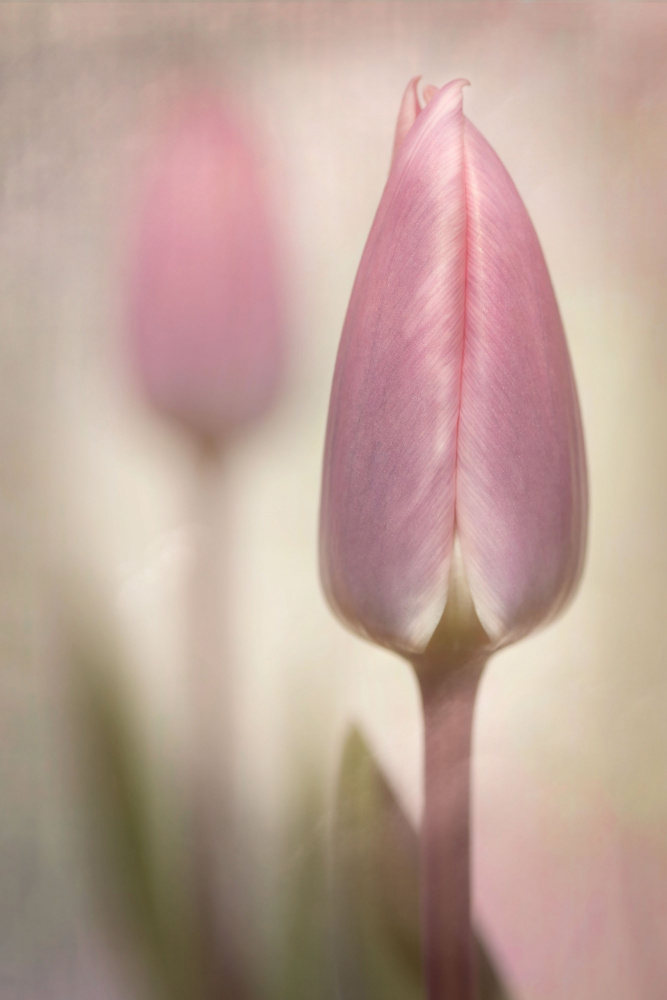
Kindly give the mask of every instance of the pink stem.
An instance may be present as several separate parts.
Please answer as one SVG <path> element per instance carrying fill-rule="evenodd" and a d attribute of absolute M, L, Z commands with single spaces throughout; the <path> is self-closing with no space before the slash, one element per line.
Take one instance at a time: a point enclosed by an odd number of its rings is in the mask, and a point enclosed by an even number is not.
<path fill-rule="evenodd" d="M 425 747 L 425 791 L 421 854 L 422 925 L 425 954 L 425 973 L 429 1000 L 473 1000 L 477 994 L 477 978 L 474 939 L 471 926 L 470 877 L 470 765 L 473 712 L 478 683 L 486 660 L 484 655 L 450 667 L 438 665 L 419 674 L 424 713 Z"/>
<path fill-rule="evenodd" d="M 233 696 L 225 617 L 229 602 L 225 589 L 226 581 L 225 551 L 221 551 L 220 538 L 227 532 L 224 486 L 220 479 L 221 459 L 220 451 L 201 441 L 196 457 L 195 482 L 195 521 L 198 531 L 192 580 L 190 615 L 191 776 L 192 816 L 192 858 L 195 896 L 202 961 L 203 993 L 205 1000 L 219 1000 L 222 996 L 236 1000 L 247 995 L 241 976 L 236 907 L 238 902 L 234 874 L 232 750 Z"/>
<path fill-rule="evenodd" d="M 220 450 L 201 442 L 197 451 L 194 478 L 194 519 L 197 532 L 192 570 L 189 625 L 190 692 L 191 702 L 191 743 L 193 779 L 214 823 L 219 825 L 231 802 L 232 703 L 233 699 L 228 633 L 227 557 L 228 519 L 226 485 L 220 474 L 222 466 Z"/>

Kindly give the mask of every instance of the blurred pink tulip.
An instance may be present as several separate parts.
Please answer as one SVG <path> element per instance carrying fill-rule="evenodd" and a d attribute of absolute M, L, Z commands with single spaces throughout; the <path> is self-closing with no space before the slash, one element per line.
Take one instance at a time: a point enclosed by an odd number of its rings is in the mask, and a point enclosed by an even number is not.
<path fill-rule="evenodd" d="M 585 546 L 587 499 L 584 447 L 576 391 L 560 316 L 537 236 L 514 184 L 488 143 L 462 113 L 462 79 L 425 91 L 426 105 L 422 110 L 415 79 L 410 82 L 400 109 L 391 171 L 360 264 L 345 323 L 333 383 L 325 454 L 321 519 L 321 567 L 326 594 L 339 615 L 360 633 L 417 661 L 428 645 L 439 645 L 445 608 L 456 617 L 457 644 L 475 633 L 480 648 L 491 650 L 516 639 L 555 616 L 573 591 L 581 572 Z"/>
<path fill-rule="evenodd" d="M 217 439 L 265 409 L 275 393 L 281 368 L 283 321 L 281 295 L 273 239 L 258 162 L 241 125 L 213 95 L 201 94 L 184 101 L 169 120 L 149 158 L 137 226 L 137 240 L 131 267 L 129 317 L 133 362 L 147 396 L 157 408 L 207 439 Z"/>

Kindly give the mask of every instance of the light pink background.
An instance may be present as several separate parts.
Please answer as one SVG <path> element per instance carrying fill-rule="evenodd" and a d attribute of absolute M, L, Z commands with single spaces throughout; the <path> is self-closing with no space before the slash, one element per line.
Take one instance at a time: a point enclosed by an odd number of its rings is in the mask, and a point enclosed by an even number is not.
<path fill-rule="evenodd" d="M 331 776 L 346 719 L 359 716 L 413 819 L 420 813 L 420 738 L 416 688 L 404 664 L 348 635 L 331 616 L 317 587 L 316 540 L 321 454 L 333 361 L 355 270 L 387 173 L 397 108 L 407 80 L 416 73 L 439 85 L 459 75 L 470 79 L 465 111 L 504 160 L 536 224 L 560 304 L 579 386 L 591 476 L 591 531 L 587 568 L 578 598 L 557 625 L 493 659 L 483 683 L 475 732 L 475 897 L 478 920 L 507 970 L 518 1000 L 661 1000 L 667 988 L 667 676 L 665 665 L 667 566 L 667 291 L 667 9 L 659 4 L 308 4 L 46 4 L 0 5 L 0 371 L 0 648 L 0 727 L 3 765 L 0 783 L 0 992 L 4 998 L 89 996 L 75 927 L 77 864 L 56 763 L 47 574 L 117 628 L 134 660 L 127 674 L 143 706 L 148 744 L 158 759 L 171 759 L 182 733 L 179 599 L 192 545 L 185 449 L 143 409 L 124 378 L 121 338 L 122 265 L 134 177 L 156 111 L 192 72 L 200 74 L 253 114 L 268 149 L 266 164 L 284 233 L 293 344 L 288 388 L 277 411 L 232 453 L 223 486 L 235 525 L 229 541 L 235 575 L 233 616 L 238 680 L 238 787 L 266 829 L 275 833 L 288 813 L 296 765 L 307 756 Z"/>

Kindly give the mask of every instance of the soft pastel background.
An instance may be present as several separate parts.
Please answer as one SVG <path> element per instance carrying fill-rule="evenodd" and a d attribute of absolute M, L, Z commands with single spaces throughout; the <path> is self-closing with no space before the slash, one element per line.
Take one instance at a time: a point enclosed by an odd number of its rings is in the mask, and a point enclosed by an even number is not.
<path fill-rule="evenodd" d="M 318 589 L 316 544 L 321 452 L 335 351 L 356 266 L 386 177 L 398 104 L 406 82 L 416 72 L 435 84 L 466 76 L 465 110 L 505 161 L 536 223 L 561 306 L 580 392 L 590 463 L 591 525 L 587 571 L 575 602 L 558 624 L 494 658 L 483 681 L 475 732 L 475 911 L 520 1000 L 660 1000 L 667 990 L 667 613 L 667 327 L 667 7 L 641 3 L 359 3 L 7 3 L 0 6 L 0 975 L 2 1000 L 123 997 L 123 987 L 89 920 L 73 812 L 54 614 L 55 598 L 104 623 L 128 650 L 127 679 L 137 699 L 150 753 L 169 768 L 183 737 L 183 624 L 178 611 L 193 540 L 185 445 L 147 413 L 124 374 L 122 274 L 136 169 L 157 111 L 193 74 L 226 91 L 258 123 L 284 236 L 293 357 L 283 400 L 272 416 L 235 446 L 220 492 L 232 525 L 224 543 L 231 560 L 233 643 L 237 693 L 237 790 L 257 829 L 257 892 L 268 894 L 274 878 L 270 847 L 288 817 L 301 766 L 330 780 L 347 719 L 359 718 L 413 820 L 420 812 L 420 729 L 416 688 L 404 664 L 350 636 L 332 617 Z"/>

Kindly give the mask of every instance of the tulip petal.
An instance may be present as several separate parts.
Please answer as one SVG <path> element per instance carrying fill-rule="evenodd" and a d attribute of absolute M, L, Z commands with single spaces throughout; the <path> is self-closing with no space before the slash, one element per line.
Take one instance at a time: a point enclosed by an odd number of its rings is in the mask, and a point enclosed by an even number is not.
<path fill-rule="evenodd" d="M 335 610 L 359 631 L 391 647 L 411 654 L 423 650 L 442 615 L 446 601 L 455 514 L 456 429 L 458 420 L 464 311 L 466 218 L 463 166 L 463 123 L 461 92 L 464 81 L 453 81 L 431 100 L 400 145 L 363 255 L 346 317 L 333 384 L 325 455 L 321 529 L 321 567 L 324 587 Z"/>
<path fill-rule="evenodd" d="M 479 619 L 493 642 L 511 642 L 557 613 L 576 582 L 582 566 L 587 509 L 584 448 L 576 391 L 560 316 L 542 251 L 525 207 L 507 171 L 482 135 L 465 119 L 464 138 L 468 228 L 465 322 L 460 418 L 458 436 L 456 520 L 468 582 Z"/>
<path fill-rule="evenodd" d="M 403 96 L 399 110 L 395 132 L 392 161 L 395 157 L 406 136 L 420 113 L 421 109 L 418 93 L 418 85 L 421 77 L 415 76 L 409 82 Z"/>

